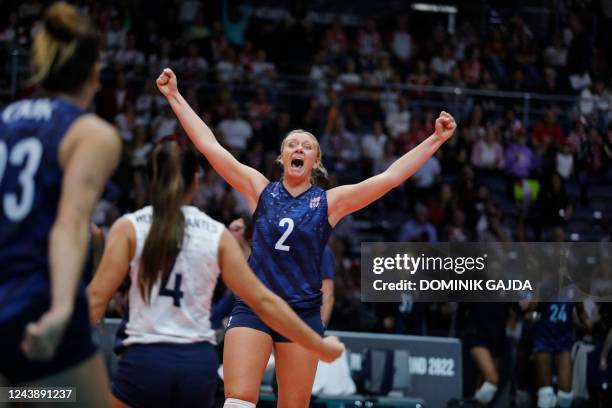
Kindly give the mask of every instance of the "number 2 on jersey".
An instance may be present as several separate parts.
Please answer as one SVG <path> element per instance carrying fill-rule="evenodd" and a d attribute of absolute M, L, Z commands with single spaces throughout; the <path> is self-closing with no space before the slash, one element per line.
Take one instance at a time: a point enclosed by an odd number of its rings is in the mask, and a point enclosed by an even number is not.
<path fill-rule="evenodd" d="M 279 239 L 275 245 L 275 249 L 283 251 L 290 251 L 290 246 L 283 244 L 289 236 L 293 230 L 294 226 L 294 221 L 290 218 L 282 218 L 279 223 L 279 227 L 283 227 L 288 224 L 288 227 Z"/>
<path fill-rule="evenodd" d="M 7 146 L 4 142 L 0 142 L 0 183 L 1 183 L 8 164 L 15 166 L 21 166 L 25 164 L 18 177 L 18 181 L 21 186 L 21 194 L 20 198 L 16 193 L 6 193 L 2 201 L 3 210 L 7 218 L 14 222 L 18 222 L 24 219 L 28 215 L 32 208 L 34 200 L 35 190 L 34 178 L 38 170 L 43 152 L 42 146 L 39 140 L 35 138 L 26 138 L 19 142 L 14 146 L 9 154 Z"/>

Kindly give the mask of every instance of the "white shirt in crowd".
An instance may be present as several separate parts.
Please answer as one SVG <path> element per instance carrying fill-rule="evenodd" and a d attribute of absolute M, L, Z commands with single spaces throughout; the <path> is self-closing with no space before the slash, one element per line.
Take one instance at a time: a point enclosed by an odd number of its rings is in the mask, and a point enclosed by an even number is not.
<path fill-rule="evenodd" d="M 411 178 L 417 188 L 429 188 L 433 186 L 436 181 L 437 176 L 441 173 L 441 167 L 438 160 L 435 156 L 431 156 L 425 163 Z"/>
<path fill-rule="evenodd" d="M 401 133 L 405 133 L 409 131 L 411 115 L 409 111 L 405 110 L 406 111 L 398 111 L 388 114 L 385 123 L 390 132 L 392 137 L 395 138 Z"/>
<path fill-rule="evenodd" d="M 361 143 L 364 155 L 365 156 L 375 161 L 383 159 L 384 147 L 388 137 L 384 134 L 377 136 L 373 134 L 366 134 L 363 138 Z"/>
<path fill-rule="evenodd" d="M 219 123 L 218 128 L 222 133 L 224 142 L 231 148 L 241 150 L 246 149 L 248 140 L 252 137 L 252 129 L 250 125 L 246 120 L 239 118 L 234 119 L 230 118 L 226 118 Z"/>
<path fill-rule="evenodd" d="M 392 38 L 391 47 L 395 55 L 401 60 L 408 60 L 411 58 L 413 49 L 412 38 L 410 34 L 406 32 L 395 31 Z"/>
<path fill-rule="evenodd" d="M 169 117 L 164 115 L 160 115 L 155 118 L 152 123 L 152 128 L 156 130 L 154 136 L 153 134 L 154 139 L 153 140 L 156 144 L 160 139 L 164 137 L 175 133 L 178 125 L 177 119 L 173 116 Z"/>

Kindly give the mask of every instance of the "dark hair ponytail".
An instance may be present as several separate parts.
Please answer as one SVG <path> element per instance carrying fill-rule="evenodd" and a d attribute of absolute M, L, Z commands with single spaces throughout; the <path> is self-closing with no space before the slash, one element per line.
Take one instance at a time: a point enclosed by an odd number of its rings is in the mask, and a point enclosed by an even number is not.
<path fill-rule="evenodd" d="M 175 141 L 169 141 L 156 146 L 149 161 L 149 173 L 151 189 L 151 202 L 153 209 L 153 217 L 152 224 L 145 242 L 141 257 L 141 268 L 138 278 L 139 289 L 143 299 L 148 302 L 152 288 L 158 280 L 165 280 L 169 275 L 182 246 L 185 222 L 184 216 L 181 209 L 187 188 L 192 184 L 198 166 L 197 157 L 192 149 L 184 149 Z"/>

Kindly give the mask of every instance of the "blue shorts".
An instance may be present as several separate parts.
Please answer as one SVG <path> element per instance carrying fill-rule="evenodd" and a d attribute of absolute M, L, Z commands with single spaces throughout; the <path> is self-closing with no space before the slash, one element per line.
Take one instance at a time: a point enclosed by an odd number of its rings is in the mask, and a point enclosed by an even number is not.
<path fill-rule="evenodd" d="M 573 331 L 565 333 L 557 333 L 557 335 L 551 335 L 544 332 L 535 332 L 533 339 L 533 353 L 547 353 L 556 354 L 564 352 L 570 352 L 575 342 L 575 336 Z"/>
<path fill-rule="evenodd" d="M 234 305 L 228 325 L 228 330 L 237 327 L 245 327 L 258 330 L 268 334 L 272 337 L 273 342 L 292 342 L 266 325 L 246 304 L 241 301 L 237 300 Z M 321 336 L 323 336 L 325 329 L 321 317 L 321 310 L 319 306 L 315 308 L 297 310 L 293 310 L 305 323 Z"/>
<path fill-rule="evenodd" d="M 119 358 L 117 371 L 112 382 L 112 392 L 115 397 L 134 408 L 159 406 L 172 407 L 201 407 L 206 408 L 212 406 L 217 387 L 217 369 L 219 364 L 216 348 L 208 342 L 185 344 L 168 343 L 136 344 L 128 346 Z"/>
<path fill-rule="evenodd" d="M 52 360 L 45 362 L 36 362 L 28 359 L 21 350 L 20 346 L 27 324 L 37 321 L 48 309 L 50 304 L 50 297 L 48 294 L 35 299 L 17 315 L 0 323 L 0 350 L 2 350 L 2 358 L 0 358 L 0 375 L 4 376 L 11 384 L 19 384 L 52 375 L 70 369 L 91 358 L 97 350 L 92 340 L 92 330 L 89 320 L 88 303 L 85 294 L 79 294 L 76 300 L 72 318 L 67 327 L 63 338 Z"/>

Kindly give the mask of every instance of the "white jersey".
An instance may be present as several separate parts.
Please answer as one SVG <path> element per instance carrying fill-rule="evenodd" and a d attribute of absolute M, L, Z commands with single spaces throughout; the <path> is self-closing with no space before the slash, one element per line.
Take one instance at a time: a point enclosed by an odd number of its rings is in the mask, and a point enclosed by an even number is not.
<path fill-rule="evenodd" d="M 142 250 L 152 222 L 152 207 L 148 206 L 133 213 L 124 215 L 134 226 L 136 233 L 136 252 L 130 263 L 131 286 L 129 293 L 129 318 L 126 330 L 127 338 L 123 344 L 170 342 L 170 343 L 189 343 L 207 341 L 215 344 L 215 336 L 210 323 L 210 313 L 213 294 L 220 271 L 218 259 L 219 242 L 224 226 L 193 206 L 183 206 L 182 210 L 185 217 L 185 228 L 182 248 L 177 257 L 172 270 L 164 286 L 161 281 L 156 282 L 151 290 L 148 304 L 144 302 L 139 290 L 138 279 Z"/>

